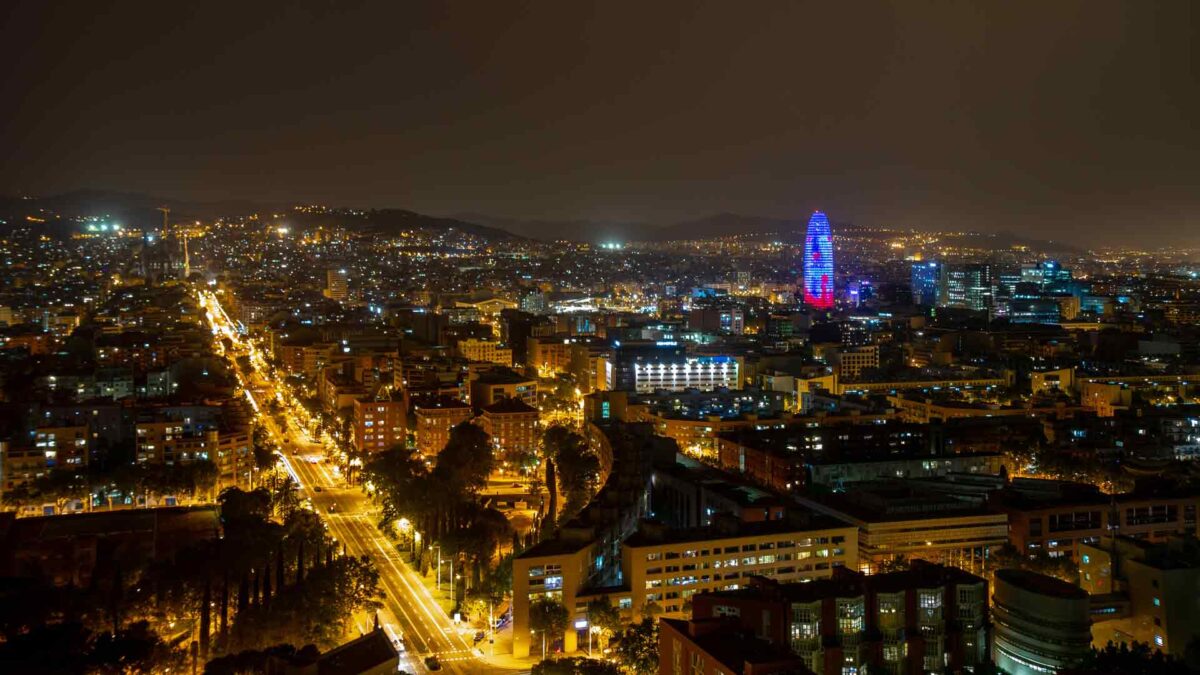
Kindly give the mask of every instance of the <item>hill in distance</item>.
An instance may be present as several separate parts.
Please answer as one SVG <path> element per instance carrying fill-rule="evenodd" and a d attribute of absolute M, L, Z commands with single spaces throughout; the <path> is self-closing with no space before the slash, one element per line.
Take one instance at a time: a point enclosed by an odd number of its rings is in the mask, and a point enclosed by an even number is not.
<path fill-rule="evenodd" d="M 158 207 L 170 208 L 170 222 L 180 222 L 262 214 L 283 214 L 280 221 L 290 223 L 301 229 L 338 225 L 357 230 L 392 234 L 405 230 L 447 231 L 456 230 L 492 241 L 520 239 L 507 231 L 460 220 L 426 215 L 403 209 L 344 210 L 327 213 L 307 213 L 293 210 L 287 205 L 235 200 L 212 202 L 180 200 L 136 193 L 99 190 L 79 190 L 63 194 L 40 197 L 0 197 L 0 218 L 12 225 L 26 222 L 27 215 L 45 219 L 43 226 L 47 231 L 65 234 L 78 229 L 75 219 L 99 217 L 131 227 L 146 229 L 161 226 L 163 216 Z"/>

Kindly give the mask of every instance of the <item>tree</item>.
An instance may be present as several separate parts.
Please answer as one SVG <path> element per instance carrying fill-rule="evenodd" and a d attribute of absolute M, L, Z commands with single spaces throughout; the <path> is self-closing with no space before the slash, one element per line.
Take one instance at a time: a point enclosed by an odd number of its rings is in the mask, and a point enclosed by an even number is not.
<path fill-rule="evenodd" d="M 1185 662 L 1163 654 L 1161 650 L 1153 649 L 1150 644 L 1134 641 L 1132 645 L 1122 642 L 1119 647 L 1110 640 L 1104 649 L 1093 649 L 1081 665 L 1081 670 L 1088 672 L 1100 672 L 1118 675 L 1182 675 L 1193 672 Z"/>
<path fill-rule="evenodd" d="M 231 522 L 239 523 L 248 520 L 266 520 L 271 514 L 271 494 L 263 488 L 247 492 L 235 487 L 228 487 L 221 491 L 218 497 L 222 518 L 227 524 Z"/>
<path fill-rule="evenodd" d="M 898 554 L 886 560 L 879 565 L 878 573 L 886 573 L 909 570 L 910 565 L 908 558 L 902 554 Z"/>
<path fill-rule="evenodd" d="M 559 659 L 544 660 L 533 666 L 531 670 L 531 675 L 620 675 L 620 669 L 612 663 L 583 657 L 568 657 Z"/>
<path fill-rule="evenodd" d="M 617 633 L 623 626 L 620 611 L 610 603 L 607 597 L 601 597 L 590 601 L 587 606 L 587 612 L 589 627 L 595 627 L 599 630 L 598 634 L 601 640 L 601 648 L 605 645 L 609 637 Z"/>
<path fill-rule="evenodd" d="M 556 464 L 558 482 L 561 484 L 565 498 L 564 511 L 567 517 L 581 510 L 594 493 L 599 482 L 600 472 L 600 461 L 581 435 L 562 426 L 549 427 L 542 438 L 546 453 Z"/>
<path fill-rule="evenodd" d="M 567 608 L 559 601 L 548 598 L 542 598 L 532 604 L 529 610 L 529 616 L 530 626 L 533 631 L 540 634 L 542 639 L 542 658 L 545 659 L 546 654 L 547 638 L 549 634 L 562 635 L 566 629 L 569 617 Z"/>
<path fill-rule="evenodd" d="M 440 478 L 457 494 L 473 494 L 486 485 L 487 479 L 494 467 L 494 461 L 488 435 L 479 426 L 464 421 L 453 428 L 445 447 L 438 456 L 434 472 Z"/>
<path fill-rule="evenodd" d="M 548 509 L 546 515 L 549 524 L 552 528 L 557 519 L 558 505 L 558 491 L 557 478 L 554 460 L 548 457 L 545 462 L 546 466 L 546 482 L 549 493 Z"/>
<path fill-rule="evenodd" d="M 627 629 L 621 637 L 616 649 L 616 656 L 619 663 L 627 670 L 635 675 L 649 675 L 657 671 L 659 664 L 658 652 L 659 644 L 659 627 L 656 621 L 650 618 L 645 618 L 639 623 Z"/>
<path fill-rule="evenodd" d="M 1078 566 L 1068 557 L 1064 556 L 1052 559 L 1044 550 L 1040 550 L 1030 556 L 1023 555 L 1011 544 L 1004 544 L 993 551 L 990 556 L 991 569 L 1016 568 L 1051 576 L 1073 584 L 1078 583 L 1079 575 Z"/>
<path fill-rule="evenodd" d="M 402 445 L 398 445 L 374 456 L 363 468 L 363 476 L 375 487 L 375 496 L 382 506 L 380 528 L 390 532 L 393 523 L 407 516 L 417 522 L 424 521 L 432 512 L 434 505 L 424 498 L 427 492 L 428 470 L 420 456 L 416 452 Z M 432 534 L 426 530 L 426 535 Z"/>
<path fill-rule="evenodd" d="M 285 475 L 275 481 L 270 490 L 271 511 L 279 518 L 285 520 L 301 507 L 298 492 L 298 486 L 290 476 Z"/>
<path fill-rule="evenodd" d="M 260 649 L 280 643 L 302 644 L 311 643 L 321 647 L 330 647 L 340 643 L 350 620 L 356 612 L 378 610 L 382 596 L 378 573 L 367 557 L 344 556 L 312 567 L 303 580 L 281 589 L 267 608 L 261 605 L 249 607 L 238 615 L 235 625 L 236 643 L 241 649 Z"/>

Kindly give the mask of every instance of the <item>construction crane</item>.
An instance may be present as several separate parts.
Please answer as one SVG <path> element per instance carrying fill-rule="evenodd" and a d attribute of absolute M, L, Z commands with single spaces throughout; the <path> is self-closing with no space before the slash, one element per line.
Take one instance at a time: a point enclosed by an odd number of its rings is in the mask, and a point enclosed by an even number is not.
<path fill-rule="evenodd" d="M 169 226 L 168 217 L 171 210 L 167 207 L 164 206 L 156 208 L 163 213 L 163 227 L 161 236 L 165 239 L 168 235 L 169 231 Z"/>

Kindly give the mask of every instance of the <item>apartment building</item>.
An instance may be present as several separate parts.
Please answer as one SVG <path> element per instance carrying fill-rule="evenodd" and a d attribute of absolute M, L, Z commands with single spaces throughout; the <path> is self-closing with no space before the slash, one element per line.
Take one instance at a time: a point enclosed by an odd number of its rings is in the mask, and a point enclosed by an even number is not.
<path fill-rule="evenodd" d="M 741 522 L 730 519 L 717 519 L 712 526 L 672 530 L 647 523 L 621 545 L 622 577 L 632 591 L 631 618 L 635 621 L 648 614 L 662 617 L 687 618 L 692 596 L 705 591 L 737 589 L 756 576 L 791 582 L 829 577 L 837 567 L 855 568 L 858 564 L 857 531 L 852 525 L 828 517 L 811 517 L 799 522 L 787 518 L 760 522 Z"/>
<path fill-rule="evenodd" d="M 448 397 L 436 397 L 414 404 L 415 437 L 418 451 L 427 458 L 438 455 L 449 440 L 450 432 L 457 425 L 470 420 L 473 416 L 471 407 L 460 400 Z"/>
<path fill-rule="evenodd" d="M 353 404 L 353 421 L 352 438 L 355 448 L 360 452 L 371 453 L 384 451 L 398 445 L 405 445 L 407 436 L 408 401 L 405 395 L 399 394 L 395 400 L 376 400 L 369 398 L 356 399 Z"/>
<path fill-rule="evenodd" d="M 488 406 L 482 407 L 477 420 L 480 426 L 490 437 L 494 455 L 501 458 L 519 456 L 533 452 L 537 449 L 538 435 L 539 411 L 535 408 L 518 399 L 504 399 Z"/>
<path fill-rule="evenodd" d="M 1104 494 L 1096 486 L 1072 482 L 1014 479 L 1007 488 L 989 496 L 989 507 L 1008 516 L 1011 542 L 1018 550 L 1031 554 L 1044 550 L 1050 557 L 1068 556 L 1079 563 L 1080 544 L 1095 544 L 1101 537 L 1119 535 L 1155 542 L 1165 541 L 1176 535 L 1196 535 L 1200 495 L 1148 489 L 1113 495 Z"/>
<path fill-rule="evenodd" d="M 740 628 L 772 644 L 790 648 L 813 673 L 833 675 L 868 672 L 892 673 L 969 672 L 988 661 L 988 591 L 985 579 L 953 567 L 915 561 L 908 570 L 870 575 L 839 567 L 830 578 L 803 584 L 787 583 L 756 577 L 740 589 L 696 595 L 693 601 L 693 618 L 698 621 L 721 617 L 735 620 Z"/>

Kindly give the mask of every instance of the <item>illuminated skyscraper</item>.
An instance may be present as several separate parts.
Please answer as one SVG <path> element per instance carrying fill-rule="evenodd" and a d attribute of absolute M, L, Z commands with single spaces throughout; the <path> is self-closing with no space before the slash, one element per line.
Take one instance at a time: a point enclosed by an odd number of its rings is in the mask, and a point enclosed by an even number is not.
<path fill-rule="evenodd" d="M 823 212 L 816 211 L 808 221 L 803 261 L 804 301 L 811 307 L 822 310 L 831 309 L 834 303 L 834 284 L 833 277 L 834 271 L 832 238 L 829 220 Z"/>
<path fill-rule="evenodd" d="M 934 306 L 939 303 L 941 293 L 945 286 L 943 275 L 945 271 L 945 266 L 936 261 L 923 261 L 913 263 L 911 267 L 911 286 L 914 305 Z"/>

